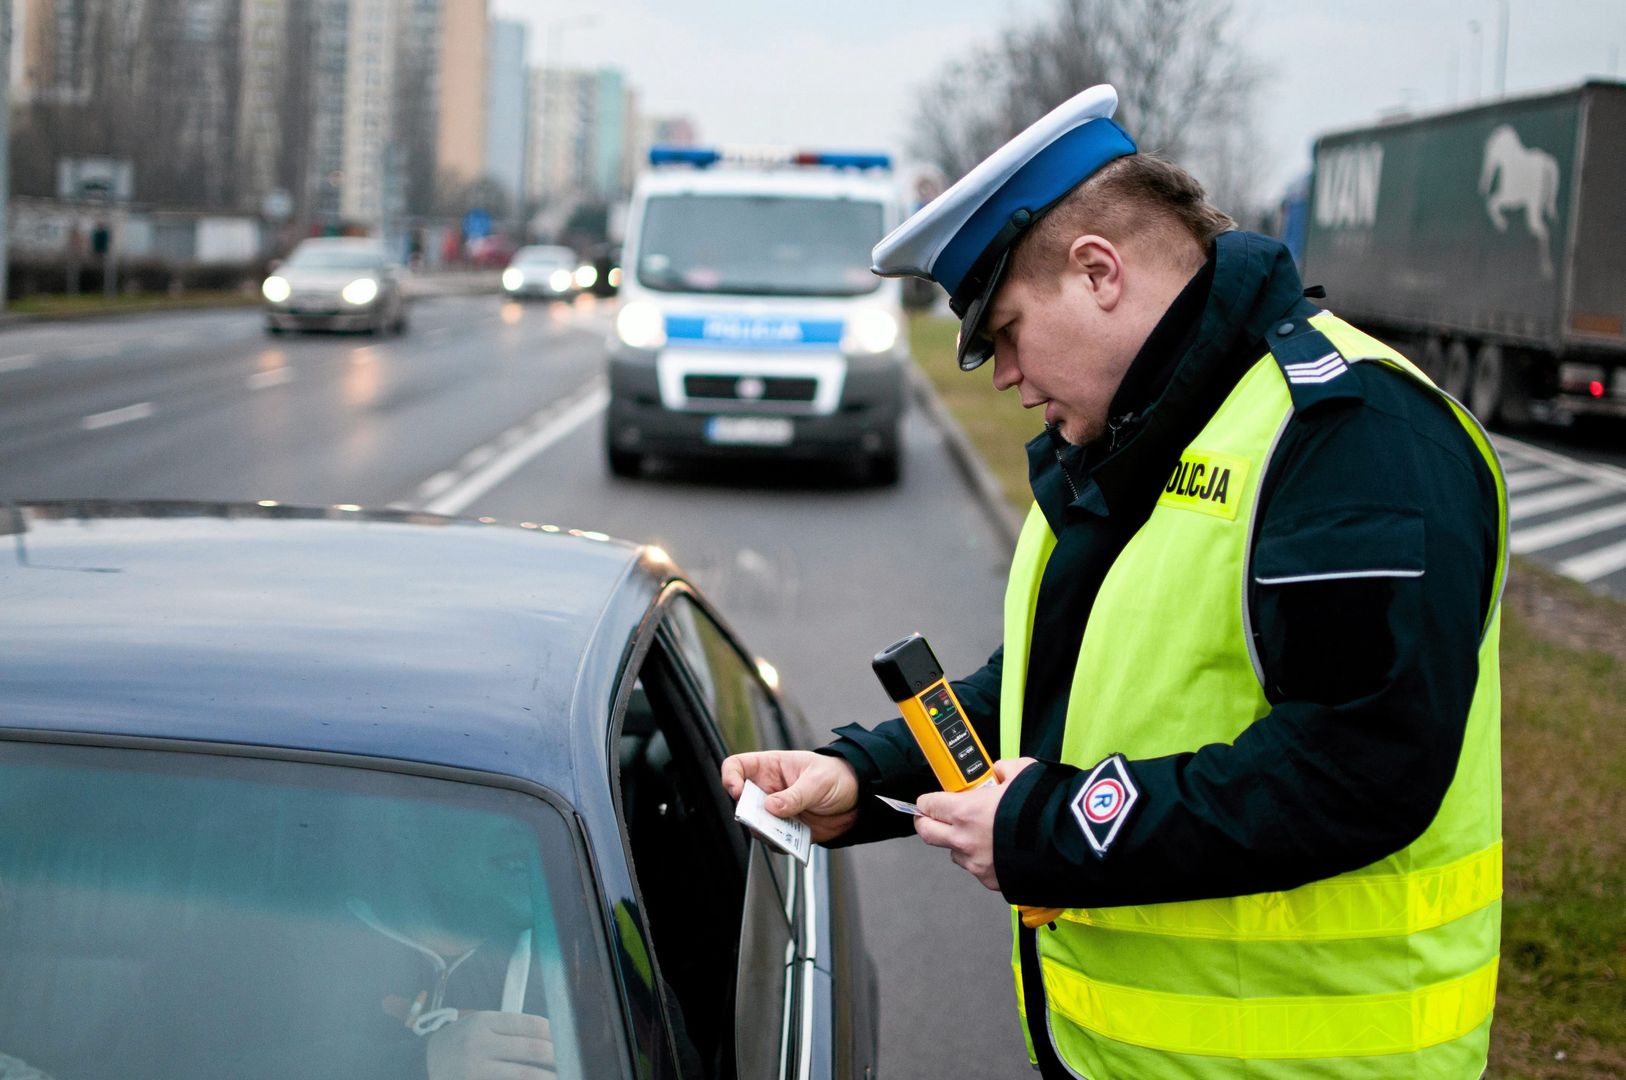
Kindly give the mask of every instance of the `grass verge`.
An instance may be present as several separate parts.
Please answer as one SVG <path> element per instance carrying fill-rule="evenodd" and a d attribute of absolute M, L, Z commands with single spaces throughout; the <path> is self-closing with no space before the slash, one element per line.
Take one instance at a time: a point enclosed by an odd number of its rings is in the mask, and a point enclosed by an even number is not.
<path fill-rule="evenodd" d="M 121 294 L 109 300 L 98 294 L 39 294 L 18 298 L 7 303 L 5 311 L 10 314 L 63 318 L 104 314 L 190 309 L 195 308 L 256 306 L 261 301 L 257 293 L 238 290 L 196 290 L 173 296 L 166 294 Z"/>
<path fill-rule="evenodd" d="M 1505 869 L 1502 957 L 1489 1077 L 1493 1080 L 1615 1080 L 1626 1075 L 1626 886 L 1626 604 L 1593 594 L 1527 560 L 1516 559 L 1504 606 L 1502 653 Z M 917 315 L 910 328 L 917 361 L 1015 506 L 1024 510 L 1030 501 L 1023 444 L 1043 426 L 1008 395 L 994 394 L 985 377 L 967 376 L 952 363 L 956 321 Z"/>

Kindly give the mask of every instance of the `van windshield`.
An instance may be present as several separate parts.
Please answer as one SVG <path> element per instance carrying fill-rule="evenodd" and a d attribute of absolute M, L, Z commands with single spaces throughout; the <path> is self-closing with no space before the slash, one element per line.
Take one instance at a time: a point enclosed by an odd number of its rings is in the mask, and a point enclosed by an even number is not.
<path fill-rule="evenodd" d="M 757 295 L 852 296 L 876 291 L 880 281 L 869 269 L 871 249 L 883 236 L 883 208 L 880 202 L 845 198 L 741 195 L 675 195 L 651 197 L 646 203 L 640 237 L 637 275 L 643 287 L 663 291 Z"/>
<path fill-rule="evenodd" d="M 565 817 L 541 798 L 472 784 L 357 768 L 188 753 L 0 742 L 0 1074 L 83 1080 L 345 1077 L 349 1080 L 394 1080 L 423 1073 L 437 1027 L 467 1011 L 502 1011 L 514 1025 L 550 1025 L 559 1080 L 622 1074 L 605 937 Z"/>

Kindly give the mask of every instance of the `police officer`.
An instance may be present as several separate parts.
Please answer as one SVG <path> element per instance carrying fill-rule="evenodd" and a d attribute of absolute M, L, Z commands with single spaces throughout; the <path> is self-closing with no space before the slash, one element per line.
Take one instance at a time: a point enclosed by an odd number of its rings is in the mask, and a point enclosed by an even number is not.
<path fill-rule="evenodd" d="M 876 246 L 875 271 L 928 277 L 945 286 L 962 321 L 957 360 L 965 371 L 993 359 L 993 383 L 1044 415 L 1045 431 L 1027 445 L 1034 501 L 1016 549 L 1005 600 L 1003 647 L 955 689 L 985 744 L 1000 746 L 999 785 L 943 794 L 902 722 L 843 727 L 822 751 L 737 755 L 722 767 L 731 794 L 749 777 L 769 792 L 768 810 L 808 821 L 820 843 L 850 844 L 916 832 L 1014 905 L 1061 909 L 1031 928 L 1012 910 L 1019 1001 L 1032 1059 L 1046 1078 L 1477 1078 L 1485 1067 L 1497 968 L 1501 892 L 1498 616 L 1507 547 L 1505 483 L 1485 432 L 1396 351 L 1308 302 L 1285 247 L 1235 228 L 1182 169 L 1141 153 L 1111 118 L 1117 94 L 1104 85 L 1078 94 L 1011 141 Z M 870 793 L 918 800 L 922 818 L 895 814 Z"/>

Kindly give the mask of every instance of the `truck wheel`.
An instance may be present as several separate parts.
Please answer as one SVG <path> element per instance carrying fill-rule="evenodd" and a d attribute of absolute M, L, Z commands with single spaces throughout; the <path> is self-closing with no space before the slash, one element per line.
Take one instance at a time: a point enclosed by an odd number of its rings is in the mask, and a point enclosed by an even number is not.
<path fill-rule="evenodd" d="M 1439 382 L 1440 388 L 1457 401 L 1463 402 L 1468 394 L 1472 384 L 1473 364 L 1472 352 L 1465 341 L 1459 339 L 1451 341 L 1445 352 L 1444 365 Z"/>
<path fill-rule="evenodd" d="M 1473 370 L 1467 403 L 1472 413 L 1484 424 L 1488 425 L 1498 419 L 1508 375 L 1501 348 L 1494 344 L 1487 344 L 1480 349 Z"/>
<path fill-rule="evenodd" d="M 1443 343 L 1439 338 L 1431 336 L 1427 338 L 1423 344 L 1419 360 L 1419 365 L 1428 376 L 1438 384 L 1443 376 L 1445 349 Z"/>

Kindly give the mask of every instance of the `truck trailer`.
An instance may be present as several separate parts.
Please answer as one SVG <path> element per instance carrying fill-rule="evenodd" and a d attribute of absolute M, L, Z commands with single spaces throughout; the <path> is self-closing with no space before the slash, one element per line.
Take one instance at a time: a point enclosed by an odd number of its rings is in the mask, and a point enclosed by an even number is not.
<path fill-rule="evenodd" d="M 1626 416 L 1626 82 L 1587 81 L 1583 85 L 1322 135 L 1315 143 L 1304 244 L 1304 281 L 1326 287 L 1328 308 L 1403 347 L 1445 389 L 1483 420 L 1568 422 L 1587 414 Z"/>

